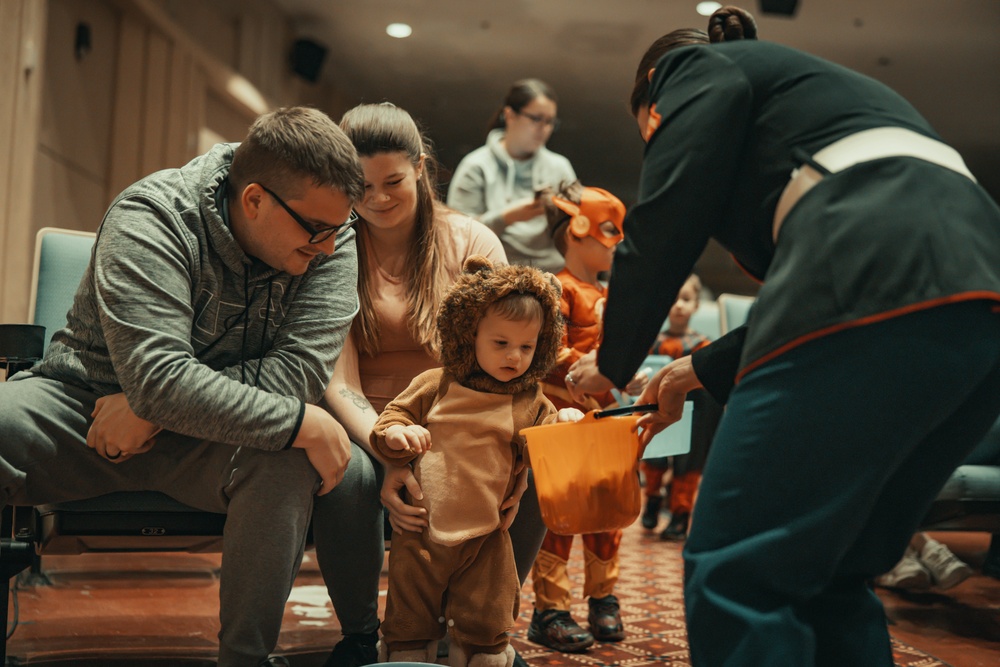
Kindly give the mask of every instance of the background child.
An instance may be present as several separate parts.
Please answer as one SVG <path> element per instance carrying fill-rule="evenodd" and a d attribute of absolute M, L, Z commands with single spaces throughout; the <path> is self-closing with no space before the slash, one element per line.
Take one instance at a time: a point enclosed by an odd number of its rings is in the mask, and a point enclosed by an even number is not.
<path fill-rule="evenodd" d="M 380 659 L 437 662 L 436 644 L 451 629 L 451 664 L 475 667 L 511 667 L 514 655 L 507 636 L 517 614 L 520 587 L 502 504 L 526 473 L 523 460 L 524 442 L 519 429 L 557 420 L 556 410 L 538 386 L 555 362 L 563 332 L 559 308 L 559 286 L 552 276 L 533 268 L 517 266 L 493 267 L 485 257 L 469 258 L 465 271 L 442 301 L 437 320 L 442 367 L 421 373 L 381 414 L 371 434 L 371 444 L 389 461 L 400 465 L 412 463 L 424 497 L 408 501 L 427 509 L 428 529 L 419 533 L 407 531 L 394 535 L 389 563 L 388 594 Z M 560 410 L 558 420 L 569 421 L 583 417 L 579 410 Z"/>
<path fill-rule="evenodd" d="M 683 540 L 686 535 L 705 456 L 698 456 L 698 448 L 692 442 L 692 454 L 674 457 L 674 467 L 672 479 L 664 479 L 670 468 L 670 457 L 645 459 L 640 463 L 645 481 L 646 505 L 641 518 L 642 526 L 653 531 L 657 526 L 663 498 L 660 491 L 667 480 L 671 520 L 659 537 L 666 540 Z M 679 291 L 677 299 L 669 312 L 667 329 L 660 333 L 649 354 L 670 356 L 674 359 L 688 355 L 709 344 L 711 339 L 689 327 L 691 318 L 700 305 L 701 282 L 697 275 L 692 273 Z"/>
<path fill-rule="evenodd" d="M 621 241 L 625 206 L 611 194 L 598 188 L 585 188 L 577 181 L 562 187 L 557 195 L 547 197 L 546 210 L 556 246 L 565 258 L 566 267 L 556 275 L 562 286 L 561 309 L 566 328 L 557 365 L 542 387 L 557 408 L 576 406 L 565 385 L 566 371 L 575 361 L 598 346 L 602 324 L 603 306 L 607 292 L 598 275 L 610 269 L 615 247 Z M 582 628 L 570 615 L 571 596 L 567 565 L 574 536 L 547 533 L 533 568 L 535 607 L 528 633 L 529 640 L 565 653 L 584 651 L 596 641 L 619 641 L 625 637 L 618 602 L 613 592 L 619 573 L 618 552 L 621 530 L 608 532 L 584 535 L 585 573 L 584 595 L 588 597 L 590 632 Z M 606 406 L 614 401 L 610 393 L 591 398 L 588 409 Z"/>

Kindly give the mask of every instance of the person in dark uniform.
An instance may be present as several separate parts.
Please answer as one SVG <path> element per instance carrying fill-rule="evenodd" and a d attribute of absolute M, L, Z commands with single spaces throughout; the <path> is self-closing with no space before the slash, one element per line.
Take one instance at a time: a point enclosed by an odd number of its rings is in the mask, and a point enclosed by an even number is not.
<path fill-rule="evenodd" d="M 639 65 L 632 105 L 647 143 L 637 205 L 629 212 L 612 270 L 602 347 L 570 368 L 566 382 L 577 392 L 598 392 L 630 381 L 685 279 L 710 238 L 718 240 L 763 285 L 747 325 L 657 373 L 639 402 L 659 402 L 660 411 L 643 417 L 647 438 L 679 417 L 684 393 L 701 385 L 729 405 L 713 443 L 685 551 L 685 600 L 693 665 L 881 665 L 893 665 L 883 608 L 867 581 L 894 566 L 937 491 L 1000 414 L 1000 211 L 953 151 L 908 102 L 883 84 L 839 66 L 780 45 L 748 40 L 756 31 L 751 15 L 728 6 L 711 16 L 708 35 L 690 30 L 674 32 L 655 42 Z"/>

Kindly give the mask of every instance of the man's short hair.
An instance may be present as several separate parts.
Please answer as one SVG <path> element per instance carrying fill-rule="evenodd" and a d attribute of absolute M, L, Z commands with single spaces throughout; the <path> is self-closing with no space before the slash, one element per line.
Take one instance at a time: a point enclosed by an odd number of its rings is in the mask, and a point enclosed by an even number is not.
<path fill-rule="evenodd" d="M 259 116 L 250 127 L 247 137 L 236 149 L 229 175 L 231 197 L 238 198 L 249 183 L 260 183 L 289 199 L 302 195 L 302 182 L 307 179 L 319 187 L 331 187 L 342 192 L 354 203 L 361 201 L 364 194 L 364 179 L 361 164 L 353 144 L 341 129 L 324 113 L 316 109 L 305 107 L 286 107 Z"/>

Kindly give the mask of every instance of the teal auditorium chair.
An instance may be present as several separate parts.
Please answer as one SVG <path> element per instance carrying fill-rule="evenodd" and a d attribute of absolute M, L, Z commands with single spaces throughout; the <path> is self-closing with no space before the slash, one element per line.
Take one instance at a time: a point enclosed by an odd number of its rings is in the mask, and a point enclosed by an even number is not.
<path fill-rule="evenodd" d="M 0 548 L 0 562 L 6 575 L 0 574 L 5 592 L 2 616 L 6 629 L 10 578 L 31 567 L 37 581 L 44 581 L 39 558 L 45 554 L 80 554 L 90 552 L 149 552 L 178 551 L 195 553 L 220 551 L 225 515 L 193 509 L 160 492 L 118 492 L 92 499 L 31 507 L 4 507 Z M 54 332 L 65 326 L 67 313 L 90 258 L 95 234 L 46 227 L 37 235 L 30 307 L 31 325 L 0 325 L 0 363 L 10 373 L 30 366 L 41 354 Z M 0 649 L 0 665 L 6 660 L 6 637 Z"/>
<path fill-rule="evenodd" d="M 719 305 L 717 301 L 701 301 L 699 307 L 692 316 L 689 323 L 689 327 L 695 331 L 705 335 L 713 341 L 721 336 L 720 323 Z M 664 322 L 664 327 L 668 326 L 668 322 Z"/>
<path fill-rule="evenodd" d="M 717 300 L 719 315 L 719 323 L 720 335 L 723 335 L 744 324 L 748 319 L 750 310 L 755 301 L 754 297 L 724 293 L 718 296 Z"/>
<path fill-rule="evenodd" d="M 1000 422 L 999 420 L 977 452 L 989 449 L 991 442 L 998 443 L 992 448 L 999 453 L 992 463 L 963 464 L 954 471 L 923 519 L 920 529 L 946 531 L 982 531 L 1000 535 Z M 723 294 L 718 297 L 720 316 L 720 326 L 723 334 L 746 322 L 750 308 L 754 301 L 751 297 Z"/>

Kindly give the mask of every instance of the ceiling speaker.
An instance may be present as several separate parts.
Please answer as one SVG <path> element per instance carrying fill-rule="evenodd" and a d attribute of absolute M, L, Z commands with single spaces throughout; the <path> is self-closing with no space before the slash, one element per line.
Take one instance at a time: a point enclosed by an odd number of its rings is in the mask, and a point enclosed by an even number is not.
<path fill-rule="evenodd" d="M 760 0 L 760 7 L 763 14 L 775 14 L 789 16 L 793 16 L 797 10 L 798 0 Z"/>
<path fill-rule="evenodd" d="M 327 48 L 312 40 L 306 39 L 298 39 L 293 44 L 291 54 L 291 66 L 294 73 L 306 80 L 313 83 L 318 81 L 321 68 L 327 52 Z"/>

